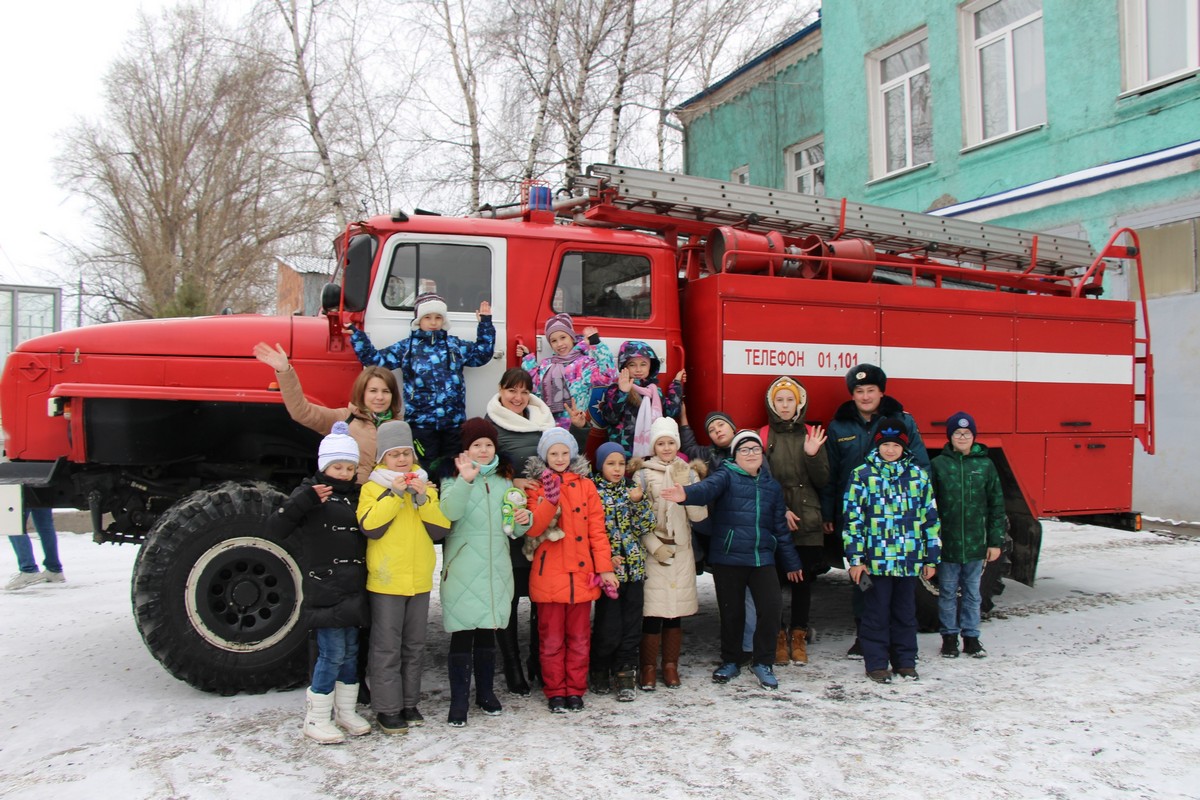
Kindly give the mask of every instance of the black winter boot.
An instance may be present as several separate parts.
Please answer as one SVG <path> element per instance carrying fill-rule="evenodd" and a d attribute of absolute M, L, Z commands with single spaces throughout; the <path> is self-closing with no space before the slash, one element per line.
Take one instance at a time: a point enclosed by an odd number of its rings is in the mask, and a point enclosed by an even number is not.
<path fill-rule="evenodd" d="M 963 654 L 969 656 L 976 658 L 985 658 L 987 654 L 986 650 L 982 646 L 978 637 L 971 637 L 963 636 Z"/>
<path fill-rule="evenodd" d="M 944 658 L 957 658 L 959 654 L 958 638 L 957 634 L 943 634 L 942 639 L 941 656 Z"/>
<path fill-rule="evenodd" d="M 472 663 L 473 659 L 471 653 L 450 653 L 448 657 L 448 665 L 451 699 L 448 717 L 448 724 L 453 727 L 462 727 L 466 725 L 470 702 L 470 691 L 472 675 Z"/>
<path fill-rule="evenodd" d="M 511 618 L 508 627 L 496 631 L 496 638 L 502 661 L 504 674 L 508 692 L 520 696 L 529 696 L 531 691 L 529 684 L 526 680 L 521 663 L 518 635 L 518 622 L 515 613 Z"/>
<path fill-rule="evenodd" d="M 503 707 L 494 692 L 495 648 L 484 648 L 476 647 L 474 651 L 474 674 L 476 689 L 476 704 L 486 714 L 492 716 L 499 715 Z"/>

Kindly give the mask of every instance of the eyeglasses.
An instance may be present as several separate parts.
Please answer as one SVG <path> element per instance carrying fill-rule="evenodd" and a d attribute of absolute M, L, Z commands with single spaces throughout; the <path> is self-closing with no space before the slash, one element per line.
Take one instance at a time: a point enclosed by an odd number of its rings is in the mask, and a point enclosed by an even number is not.
<path fill-rule="evenodd" d="M 953 431 L 952 438 L 968 438 L 974 436 L 969 430 L 965 429 Z"/>
<path fill-rule="evenodd" d="M 736 452 L 743 455 L 757 455 L 763 453 L 763 447 L 754 445 L 756 446 L 749 446 L 739 447 Z"/>

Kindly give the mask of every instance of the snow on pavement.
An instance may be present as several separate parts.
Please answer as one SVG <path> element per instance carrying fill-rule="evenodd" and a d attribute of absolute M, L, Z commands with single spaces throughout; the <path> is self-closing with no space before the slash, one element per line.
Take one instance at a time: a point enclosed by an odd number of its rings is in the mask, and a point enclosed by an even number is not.
<path fill-rule="evenodd" d="M 877 686 L 864 680 L 861 663 L 843 658 L 851 639 L 848 583 L 840 570 L 820 578 L 814 598 L 814 623 L 820 632 L 806 667 L 779 667 L 780 692 L 764 692 L 746 672 L 727 687 L 711 683 L 718 634 L 712 583 L 701 577 L 701 614 L 686 621 L 681 689 L 640 693 L 633 704 L 589 695 L 584 713 L 550 716 L 539 693 L 522 699 L 498 690 L 506 711 L 493 719 L 473 711 L 466 729 L 447 727 L 446 636 L 434 594 L 422 707 L 428 724 L 399 737 L 374 734 L 339 746 L 318 746 L 302 737 L 303 691 L 226 698 L 202 693 L 170 677 L 144 649 L 130 611 L 129 584 L 135 549 L 93 544 L 87 535 L 59 535 L 68 583 L 0 593 L 0 682 L 8 695 L 0 706 L 0 798 L 412 798 L 453 796 L 471 798 L 702 797 L 944 798 L 1200 797 L 1200 583 L 1200 541 L 1058 523 L 1047 523 L 1037 587 L 1008 583 L 996 617 L 982 627 L 990 658 L 941 660 L 937 635 L 921 635 L 920 682 Z"/>

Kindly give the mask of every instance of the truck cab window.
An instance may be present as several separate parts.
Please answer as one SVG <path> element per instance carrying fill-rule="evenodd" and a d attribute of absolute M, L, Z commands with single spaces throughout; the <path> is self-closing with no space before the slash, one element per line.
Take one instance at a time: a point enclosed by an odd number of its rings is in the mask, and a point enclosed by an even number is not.
<path fill-rule="evenodd" d="M 421 293 L 436 292 L 444 298 L 449 312 L 476 312 L 481 302 L 491 300 L 491 252 L 488 247 L 424 242 L 398 245 L 393 252 L 383 292 L 383 306 L 393 310 L 411 310 L 416 296 Z"/>
<path fill-rule="evenodd" d="M 651 314 L 650 261 L 644 256 L 620 253 L 588 252 L 568 252 L 563 257 L 552 304 L 553 310 L 579 316 L 642 320 L 649 319 Z"/>

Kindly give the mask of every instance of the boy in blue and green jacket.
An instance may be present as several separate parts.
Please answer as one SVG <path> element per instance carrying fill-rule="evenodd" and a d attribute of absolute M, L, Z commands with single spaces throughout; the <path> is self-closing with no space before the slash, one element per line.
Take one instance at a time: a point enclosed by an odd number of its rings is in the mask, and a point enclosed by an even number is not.
<path fill-rule="evenodd" d="M 896 676 L 916 681 L 917 629 L 915 595 L 917 576 L 930 580 L 935 575 L 940 553 L 939 518 L 928 473 L 915 464 L 910 450 L 908 434 L 902 420 L 892 418 L 881 420 L 874 438 L 875 449 L 868 454 L 865 463 L 854 470 L 844 500 L 843 542 L 851 580 L 863 590 L 864 609 L 858 633 L 868 678 L 880 683 L 890 683 L 889 660 Z"/>
<path fill-rule="evenodd" d="M 986 652 L 980 643 L 980 584 L 985 562 L 995 561 L 1000 556 L 1006 528 L 1006 518 L 1003 491 L 998 472 L 989 457 L 987 446 L 975 442 L 977 432 L 975 419 L 964 411 L 949 416 L 946 425 L 948 442 L 932 463 L 932 478 L 942 526 L 941 566 L 938 572 L 939 586 L 938 612 L 943 643 L 941 655 L 952 659 L 959 655 L 958 638 L 960 631 L 963 638 L 963 653 L 978 658 L 986 657 Z"/>

